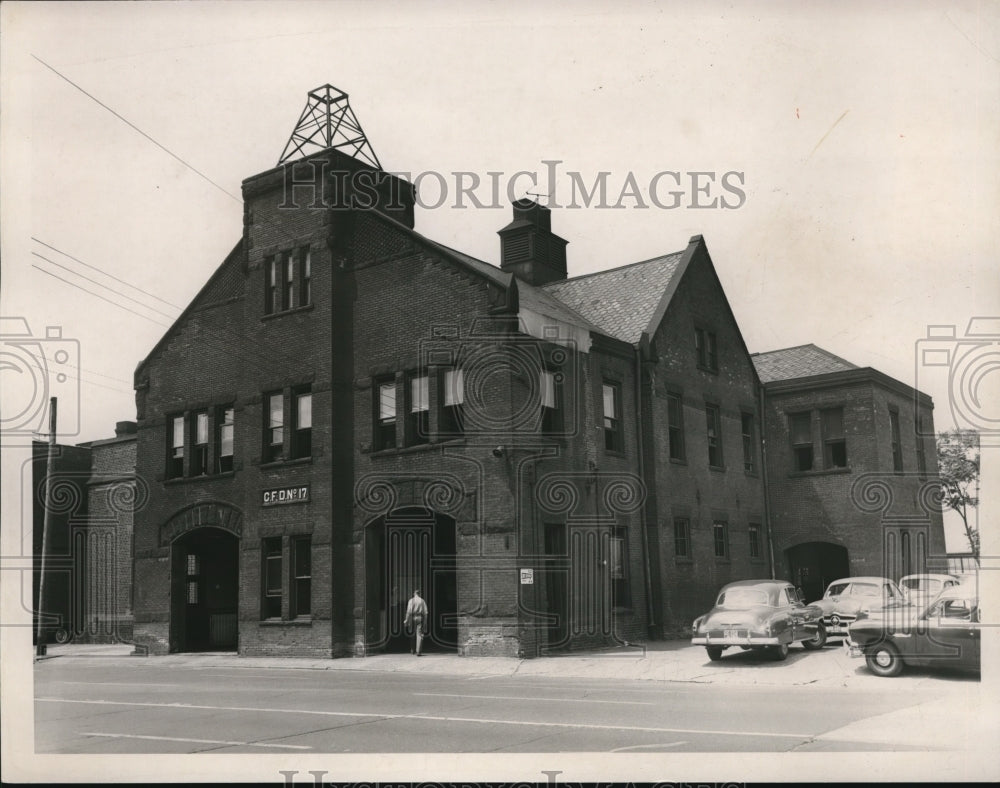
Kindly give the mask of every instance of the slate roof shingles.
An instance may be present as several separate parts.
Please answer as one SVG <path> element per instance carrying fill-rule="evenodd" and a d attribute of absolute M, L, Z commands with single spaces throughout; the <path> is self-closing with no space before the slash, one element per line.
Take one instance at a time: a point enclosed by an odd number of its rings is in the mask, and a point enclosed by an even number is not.
<path fill-rule="evenodd" d="M 678 271 L 683 252 L 677 252 L 613 269 L 546 284 L 542 288 L 611 336 L 633 344 L 638 343 L 643 330 L 647 328 L 655 310 L 673 277 Z"/>
<path fill-rule="evenodd" d="M 791 379 L 836 372 L 858 369 L 856 365 L 813 344 L 799 346 L 760 353 L 752 354 L 752 360 L 762 383 Z"/>

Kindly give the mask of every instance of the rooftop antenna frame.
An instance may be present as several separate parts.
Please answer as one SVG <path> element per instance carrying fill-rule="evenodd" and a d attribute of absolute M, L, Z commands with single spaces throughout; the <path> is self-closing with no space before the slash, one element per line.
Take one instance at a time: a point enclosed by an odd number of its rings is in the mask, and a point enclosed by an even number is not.
<path fill-rule="evenodd" d="M 382 171 L 382 166 L 349 104 L 348 94 L 328 84 L 309 91 L 306 105 L 278 161 L 278 165 L 329 148 L 337 149 Z"/>

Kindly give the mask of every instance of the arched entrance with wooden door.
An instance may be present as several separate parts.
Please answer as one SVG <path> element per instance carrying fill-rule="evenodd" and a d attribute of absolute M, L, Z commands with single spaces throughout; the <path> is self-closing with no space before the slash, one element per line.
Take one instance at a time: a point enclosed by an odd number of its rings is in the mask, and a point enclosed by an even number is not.
<path fill-rule="evenodd" d="M 170 630 L 171 650 L 188 652 L 216 650 L 235 651 L 238 645 L 239 551 L 239 540 L 234 534 L 217 527 L 200 527 L 180 536 L 171 544 L 171 611 Z"/>
<path fill-rule="evenodd" d="M 430 617 L 428 636 L 424 642 L 426 651 L 456 651 L 458 644 L 456 541 L 456 524 L 454 518 L 420 507 L 410 507 L 395 510 L 372 521 L 365 527 L 365 629 L 367 650 L 404 654 L 410 646 L 403 622 L 407 603 L 415 589 L 419 589 L 428 606 Z"/>

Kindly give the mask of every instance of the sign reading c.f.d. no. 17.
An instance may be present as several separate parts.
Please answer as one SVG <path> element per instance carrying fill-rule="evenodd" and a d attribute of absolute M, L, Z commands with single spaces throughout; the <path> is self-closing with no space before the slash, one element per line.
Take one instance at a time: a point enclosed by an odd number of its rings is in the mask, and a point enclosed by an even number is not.
<path fill-rule="evenodd" d="M 286 487 L 262 490 L 262 506 L 271 506 L 294 503 L 307 502 L 310 500 L 310 489 L 308 485 L 303 485 L 299 486 Z"/>

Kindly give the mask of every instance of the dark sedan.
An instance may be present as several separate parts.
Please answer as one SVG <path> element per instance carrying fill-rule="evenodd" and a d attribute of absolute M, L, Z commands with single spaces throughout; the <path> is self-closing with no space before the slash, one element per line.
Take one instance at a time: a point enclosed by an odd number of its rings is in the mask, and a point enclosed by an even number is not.
<path fill-rule="evenodd" d="M 861 618 L 851 624 L 845 646 L 850 655 L 856 657 L 864 656 L 869 670 L 876 675 L 886 677 L 898 676 L 906 665 L 950 668 L 979 672 L 981 655 L 980 639 L 981 631 L 978 593 L 973 583 L 946 588 L 924 611 L 907 616 Z"/>
<path fill-rule="evenodd" d="M 826 632 L 822 622 L 822 610 L 812 605 L 805 605 L 798 590 L 788 582 L 776 580 L 743 580 L 722 587 L 712 611 L 694 621 L 692 643 L 704 645 L 710 659 L 714 661 L 721 659 L 723 650 L 734 645 L 744 649 L 767 649 L 777 660 L 785 660 L 792 642 L 801 642 L 805 648 L 810 650 L 822 648 L 826 641 Z"/>

